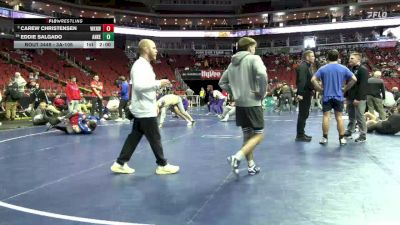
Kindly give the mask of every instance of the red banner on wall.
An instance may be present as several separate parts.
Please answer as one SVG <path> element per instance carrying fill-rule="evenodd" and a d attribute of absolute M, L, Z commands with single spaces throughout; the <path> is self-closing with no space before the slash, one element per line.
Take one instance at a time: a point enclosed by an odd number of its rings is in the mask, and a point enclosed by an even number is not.
<path fill-rule="evenodd" d="M 201 73 L 201 79 L 204 80 L 219 80 L 221 77 L 224 71 L 222 70 L 202 70 Z"/>

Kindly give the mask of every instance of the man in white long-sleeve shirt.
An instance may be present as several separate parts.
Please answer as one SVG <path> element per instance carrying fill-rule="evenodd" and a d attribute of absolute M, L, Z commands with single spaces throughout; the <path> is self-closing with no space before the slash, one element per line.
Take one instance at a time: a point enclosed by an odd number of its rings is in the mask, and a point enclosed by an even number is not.
<path fill-rule="evenodd" d="M 130 159 L 141 139 L 143 135 L 145 135 L 151 146 L 153 152 L 156 158 L 157 167 L 155 173 L 160 175 L 167 174 L 173 174 L 179 172 L 179 166 L 169 165 L 164 157 L 160 134 L 158 126 L 157 117 L 156 90 L 163 87 L 171 85 L 168 79 L 157 80 L 155 78 L 156 76 L 150 63 L 151 61 L 156 60 L 157 52 L 156 45 L 152 40 L 146 39 L 142 39 L 138 45 L 140 57 L 133 65 L 131 70 L 132 90 L 131 95 L 132 102 L 130 109 L 134 117 L 132 132 L 130 133 L 126 139 L 120 154 L 115 163 L 111 166 L 111 170 L 116 173 L 134 173 L 134 169 L 129 167 L 127 163 Z"/>

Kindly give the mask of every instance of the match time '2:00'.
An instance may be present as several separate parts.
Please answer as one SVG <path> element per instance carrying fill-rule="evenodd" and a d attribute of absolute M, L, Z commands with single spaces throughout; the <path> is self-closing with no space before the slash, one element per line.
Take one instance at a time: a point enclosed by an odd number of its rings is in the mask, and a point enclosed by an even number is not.
<path fill-rule="evenodd" d="M 99 42 L 99 46 L 102 47 L 111 47 L 111 43 L 109 42 L 104 42 L 106 43 L 102 42 Z"/>

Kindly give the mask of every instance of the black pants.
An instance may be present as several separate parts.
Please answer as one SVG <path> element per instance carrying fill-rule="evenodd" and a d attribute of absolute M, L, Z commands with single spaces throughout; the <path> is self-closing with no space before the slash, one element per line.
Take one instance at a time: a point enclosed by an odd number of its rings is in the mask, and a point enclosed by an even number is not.
<path fill-rule="evenodd" d="M 164 158 L 162 145 L 161 142 L 161 138 L 158 126 L 157 117 L 153 117 L 149 118 L 134 118 L 133 127 L 131 132 L 126 139 L 120 154 L 116 162 L 122 165 L 129 161 L 136 148 L 144 134 L 149 143 L 156 158 L 157 165 L 161 166 L 165 166 L 167 163 L 165 158 Z"/>
<path fill-rule="evenodd" d="M 119 109 L 118 107 L 119 113 L 119 117 L 122 118 L 122 109 L 125 109 L 126 105 L 127 107 L 128 100 L 125 100 L 121 99 L 119 103 Z"/>
<path fill-rule="evenodd" d="M 68 134 L 69 133 L 67 127 L 63 126 L 55 126 L 54 128 L 58 130 L 63 131 Z"/>
<path fill-rule="evenodd" d="M 93 97 L 92 101 L 91 114 L 92 115 L 94 116 L 97 109 L 99 110 L 99 114 L 100 120 L 103 116 L 103 106 L 102 99 L 101 99 L 97 97 Z"/>
<path fill-rule="evenodd" d="M 297 136 L 302 136 L 305 134 L 305 130 L 306 120 L 308 119 L 309 115 L 310 108 L 311 104 L 311 99 L 312 95 L 311 93 L 307 93 L 303 95 L 303 100 L 299 101 L 299 108 L 297 124 Z"/>

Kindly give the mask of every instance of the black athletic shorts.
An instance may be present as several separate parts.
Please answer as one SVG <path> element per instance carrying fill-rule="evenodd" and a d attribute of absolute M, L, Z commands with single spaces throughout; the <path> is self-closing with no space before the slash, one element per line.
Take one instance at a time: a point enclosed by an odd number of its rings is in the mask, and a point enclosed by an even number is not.
<path fill-rule="evenodd" d="M 330 99 L 326 102 L 323 102 L 323 112 L 327 112 L 332 110 L 333 108 L 335 112 L 343 112 L 344 106 L 344 102 L 336 99 Z"/>
<path fill-rule="evenodd" d="M 260 130 L 264 129 L 264 121 L 263 110 L 261 106 L 247 107 L 242 107 L 236 106 L 236 125 L 239 126 L 247 128 L 252 128 L 256 130 Z"/>

